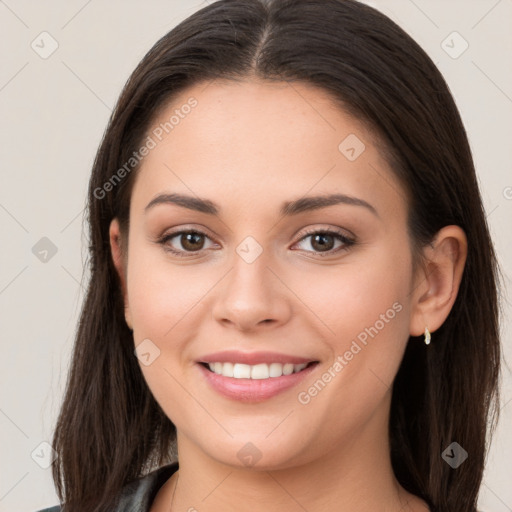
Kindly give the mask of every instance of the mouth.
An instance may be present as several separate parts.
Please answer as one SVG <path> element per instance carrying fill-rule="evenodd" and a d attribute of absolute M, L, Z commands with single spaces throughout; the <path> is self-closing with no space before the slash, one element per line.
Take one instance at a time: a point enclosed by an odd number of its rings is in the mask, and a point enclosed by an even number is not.
<path fill-rule="evenodd" d="M 262 402 L 292 389 L 314 372 L 319 365 L 319 361 L 312 361 L 305 363 L 259 363 L 254 365 L 226 362 L 198 362 L 197 366 L 208 388 L 225 398 L 239 402 L 252 403 Z"/>
<path fill-rule="evenodd" d="M 229 362 L 199 362 L 202 366 L 211 372 L 224 377 L 239 379 L 245 379 L 258 380 L 273 379 L 299 373 L 308 368 L 319 363 L 319 361 L 311 361 L 308 363 L 303 363 L 299 364 L 274 362 L 269 364 L 263 363 L 253 365 Z"/>

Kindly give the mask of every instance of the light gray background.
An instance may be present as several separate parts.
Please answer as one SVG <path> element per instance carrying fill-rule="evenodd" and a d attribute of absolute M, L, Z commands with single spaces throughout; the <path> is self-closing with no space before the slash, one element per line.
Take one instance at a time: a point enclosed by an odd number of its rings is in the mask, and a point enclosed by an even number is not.
<path fill-rule="evenodd" d="M 0 227 L 2 249 L 0 275 L 1 346 L 0 369 L 0 511 L 30 511 L 58 503 L 49 471 L 36 464 L 46 462 L 51 452 L 42 442 L 49 442 L 63 392 L 76 325 L 87 275 L 82 272 L 87 250 L 81 234 L 87 184 L 93 159 L 108 119 L 123 84 L 140 59 L 161 36 L 204 4 L 199 1 L 84 0 L 35 2 L 27 0 L 0 0 L 0 28 L 1 50 L 0 87 L 1 150 Z M 422 45 L 443 72 L 455 97 L 467 129 L 475 159 L 488 219 L 505 276 L 511 276 L 512 162 L 512 0 L 378 0 L 366 2 L 390 16 Z M 511 460 L 512 456 L 512 381 L 509 363 L 504 369 L 501 423 L 493 442 L 481 492 L 480 507 L 487 512 L 512 512 Z M 503 305 L 505 321 L 502 327 L 505 359 L 511 362 L 511 307 L 507 300 Z M 42 237 L 48 237 L 58 249 L 55 255 L 42 263 L 31 250 Z M 45 60 L 31 48 L 32 41 L 40 53 L 51 48 L 49 36 L 38 36 L 45 30 L 58 42 L 58 49 Z M 470 47 L 456 59 L 446 52 L 459 53 L 464 42 L 451 32 L 457 31 Z"/>

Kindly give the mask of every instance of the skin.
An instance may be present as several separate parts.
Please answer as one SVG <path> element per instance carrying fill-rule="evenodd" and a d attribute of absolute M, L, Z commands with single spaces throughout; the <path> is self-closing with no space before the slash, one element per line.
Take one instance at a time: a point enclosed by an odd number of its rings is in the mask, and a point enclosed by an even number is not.
<path fill-rule="evenodd" d="M 458 291 L 467 252 L 466 236 L 458 226 L 446 226 L 424 250 L 427 265 L 414 268 L 406 224 L 408 211 L 405 191 L 395 178 L 370 132 L 357 120 L 335 106 L 325 92 L 308 84 L 269 83 L 253 79 L 241 82 L 216 82 L 192 86 L 161 111 L 153 127 L 167 119 L 193 95 L 199 103 L 145 158 L 132 191 L 128 241 L 122 235 L 116 218 L 110 228 L 112 256 L 122 281 L 127 325 L 133 328 L 135 346 L 149 338 L 161 354 L 141 370 L 154 396 L 177 429 L 180 469 L 160 490 L 150 511 L 316 511 L 335 510 L 428 511 L 426 504 L 400 487 L 391 468 L 388 439 L 388 424 L 392 385 L 410 335 L 420 336 L 428 325 L 435 345 L 435 332 L 448 316 Z M 202 378 L 195 360 L 206 354 L 223 349 L 266 350 L 302 356 L 321 361 L 312 374 L 297 386 L 260 403 L 244 403 L 218 395 Z M 366 327 L 373 326 L 396 302 L 402 307 L 329 383 L 305 405 L 297 397 L 320 378 Z M 280 204 L 305 196 L 336 192 L 359 198 L 373 205 L 377 215 L 362 206 L 338 204 L 288 217 L 279 217 Z M 182 193 L 212 200 L 221 208 L 216 216 L 165 203 L 144 211 L 151 199 L 162 193 Z M 191 247 L 178 235 L 166 245 L 186 253 L 184 259 L 167 252 L 157 239 L 173 230 L 199 229 L 208 235 Z M 328 256 L 304 229 L 334 230 L 356 238 L 356 244 L 335 252 L 344 244 L 335 238 L 326 240 Z M 250 264 L 237 254 L 236 247 L 249 235 L 256 240 L 264 252 Z M 337 148 L 350 133 L 365 143 L 365 151 L 351 162 Z M 254 466 L 246 467 L 236 453 L 250 441 L 262 456 Z"/>

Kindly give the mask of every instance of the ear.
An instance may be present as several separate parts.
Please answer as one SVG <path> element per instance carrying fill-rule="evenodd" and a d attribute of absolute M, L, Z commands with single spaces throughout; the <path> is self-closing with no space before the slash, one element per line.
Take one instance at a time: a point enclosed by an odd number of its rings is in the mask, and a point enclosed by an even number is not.
<path fill-rule="evenodd" d="M 448 316 L 456 299 L 462 277 L 467 255 L 467 238 L 462 228 L 453 225 L 443 227 L 437 234 L 432 243 L 424 249 L 425 265 L 419 267 L 415 277 L 412 294 L 410 328 L 410 333 L 413 337 L 423 335 L 426 326 L 431 333 L 437 330 L 444 322 Z"/>
<path fill-rule="evenodd" d="M 132 323 L 131 312 L 129 306 L 126 282 L 127 269 L 126 266 L 126 252 L 127 248 L 122 245 L 126 241 L 122 240 L 119 222 L 117 218 L 114 218 L 111 222 L 109 230 L 110 246 L 114 265 L 117 271 L 121 283 L 125 312 L 125 319 L 127 324 L 130 329 L 133 329 Z"/>

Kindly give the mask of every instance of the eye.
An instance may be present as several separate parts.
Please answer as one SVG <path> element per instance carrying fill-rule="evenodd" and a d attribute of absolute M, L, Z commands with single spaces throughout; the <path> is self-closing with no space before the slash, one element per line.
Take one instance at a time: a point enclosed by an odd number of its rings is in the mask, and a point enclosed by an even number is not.
<path fill-rule="evenodd" d="M 165 235 L 157 242 L 164 246 L 165 250 L 181 257 L 186 257 L 188 252 L 191 255 L 204 249 L 204 239 L 209 237 L 201 231 L 195 230 L 188 230 L 184 231 L 179 231 Z M 182 247 L 177 248 L 173 248 L 170 242 L 174 239 L 177 239 L 177 244 Z"/>
<path fill-rule="evenodd" d="M 325 229 L 308 230 L 296 245 L 303 243 L 310 238 L 309 245 L 313 250 L 303 249 L 307 252 L 314 252 L 322 256 L 336 253 L 346 250 L 357 242 L 353 239 L 348 237 L 340 231 Z M 163 246 L 165 250 L 179 257 L 187 257 L 199 253 L 205 249 L 205 239 L 210 240 L 207 234 L 199 230 L 184 230 L 178 231 L 164 235 L 158 242 Z M 334 249 L 337 240 L 340 245 Z"/>
<path fill-rule="evenodd" d="M 333 254 L 345 250 L 352 246 L 356 243 L 355 240 L 348 237 L 343 233 L 336 230 L 317 229 L 315 230 L 310 230 L 306 232 L 306 236 L 302 237 L 298 244 L 302 243 L 308 239 L 312 239 L 305 245 L 309 245 L 313 250 L 321 255 L 326 254 Z M 335 250 L 334 248 L 336 241 L 340 242 L 340 244 Z M 306 249 L 308 253 L 312 251 Z"/>

